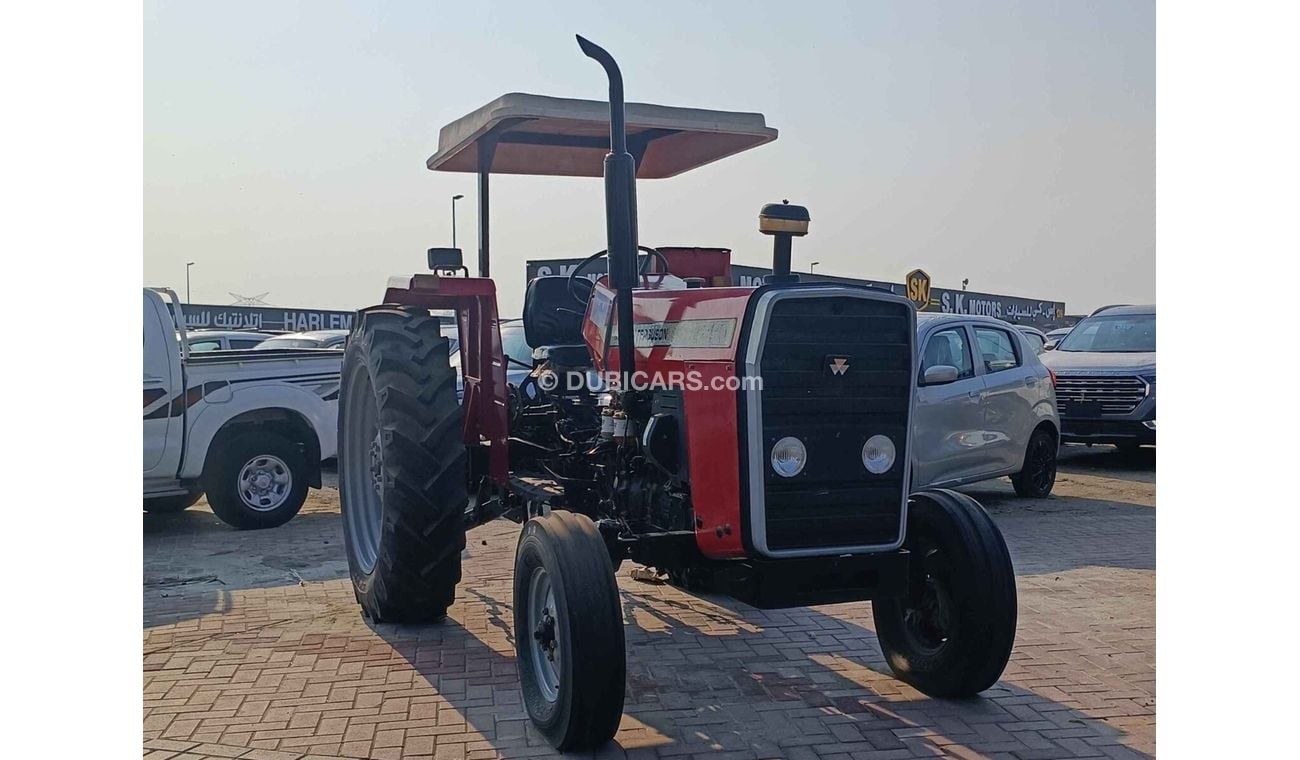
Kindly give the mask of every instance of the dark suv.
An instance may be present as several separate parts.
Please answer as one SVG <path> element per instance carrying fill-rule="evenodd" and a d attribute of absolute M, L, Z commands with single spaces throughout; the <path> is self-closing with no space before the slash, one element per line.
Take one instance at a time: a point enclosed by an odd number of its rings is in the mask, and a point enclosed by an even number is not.
<path fill-rule="evenodd" d="M 1077 324 L 1055 349 L 1044 353 L 1040 358 L 1057 376 L 1056 395 L 1062 430 L 1062 440 L 1066 442 L 1115 444 L 1123 450 L 1156 443 L 1156 310 L 1154 305 L 1136 306 L 1125 305 L 1102 308 Z"/>

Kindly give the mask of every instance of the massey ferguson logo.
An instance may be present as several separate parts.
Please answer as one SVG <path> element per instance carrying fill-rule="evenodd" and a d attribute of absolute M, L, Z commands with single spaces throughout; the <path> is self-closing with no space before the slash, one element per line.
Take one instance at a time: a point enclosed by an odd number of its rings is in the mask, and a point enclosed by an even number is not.
<path fill-rule="evenodd" d="M 827 356 L 827 366 L 832 375 L 839 376 L 846 374 L 849 368 L 849 357 L 843 356 Z"/>

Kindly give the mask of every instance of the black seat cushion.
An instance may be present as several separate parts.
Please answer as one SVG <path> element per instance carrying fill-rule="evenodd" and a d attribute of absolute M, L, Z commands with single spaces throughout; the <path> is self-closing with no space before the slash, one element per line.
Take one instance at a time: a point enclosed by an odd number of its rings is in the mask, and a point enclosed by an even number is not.
<path fill-rule="evenodd" d="M 533 346 L 564 345 L 577 345 L 582 343 L 582 325 L 585 302 L 593 287 L 592 282 L 582 277 L 575 280 L 575 291 L 585 299 L 581 304 L 569 293 L 567 276 L 543 276 L 532 279 L 527 286 L 523 311 L 523 321 L 526 341 Z"/>

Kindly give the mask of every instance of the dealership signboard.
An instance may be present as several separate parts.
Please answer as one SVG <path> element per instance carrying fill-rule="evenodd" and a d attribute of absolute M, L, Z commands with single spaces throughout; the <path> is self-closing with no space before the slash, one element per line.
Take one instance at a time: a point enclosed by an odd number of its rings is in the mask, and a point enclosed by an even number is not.
<path fill-rule="evenodd" d="M 1013 323 L 1033 326 L 1045 330 L 1068 325 L 1072 322 L 1066 319 L 1064 302 L 1059 301 L 940 288 L 931 285 L 929 275 L 918 268 L 907 274 L 903 284 L 814 274 L 800 273 L 801 281 L 851 284 L 877 287 L 913 300 L 921 311 L 990 316 Z M 568 275 L 583 259 L 565 259 L 529 260 L 527 264 L 527 279 L 548 275 Z M 733 264 L 731 268 L 733 284 L 740 286 L 761 286 L 763 276 L 770 273 L 771 269 Z M 604 273 L 605 263 L 601 261 L 591 263 L 583 273 L 592 280 Z"/>
<path fill-rule="evenodd" d="M 195 304 L 181 304 L 187 330 L 200 329 L 248 330 L 259 331 L 288 332 L 335 329 L 350 329 L 355 312 L 312 309 Z"/>

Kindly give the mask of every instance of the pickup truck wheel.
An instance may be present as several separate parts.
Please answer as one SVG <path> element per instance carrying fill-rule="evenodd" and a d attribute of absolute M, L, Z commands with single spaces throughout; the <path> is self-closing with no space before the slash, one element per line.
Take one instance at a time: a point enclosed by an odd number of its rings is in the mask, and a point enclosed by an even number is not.
<path fill-rule="evenodd" d="M 160 514 L 175 513 L 183 511 L 197 502 L 205 493 L 201 490 L 196 490 L 185 494 L 158 498 L 144 499 L 143 504 L 143 511 L 153 514 Z"/>
<path fill-rule="evenodd" d="M 911 581 L 907 596 L 873 601 L 873 615 L 880 646 L 894 675 L 931 697 L 950 698 L 970 697 L 992 686 L 1000 677 L 1011 654 L 1016 629 L 1017 605 L 1014 569 L 1001 532 L 982 507 L 973 498 L 953 491 L 936 489 L 914 493 L 909 502 L 906 548 L 911 552 Z"/>
<path fill-rule="evenodd" d="M 1033 433 L 1027 446 L 1024 463 L 1021 471 L 1010 477 L 1016 494 L 1023 497 L 1042 498 L 1049 496 L 1053 488 L 1057 472 L 1057 442 L 1055 436 L 1047 430 L 1039 429 Z"/>
<path fill-rule="evenodd" d="M 308 487 L 308 469 L 304 454 L 298 444 L 276 433 L 249 431 L 235 434 L 222 443 L 210 468 L 204 479 L 210 505 L 214 513 L 225 523 L 239 529 L 257 529 L 277 527 L 287 522 L 297 514 L 305 500 Z"/>
<path fill-rule="evenodd" d="M 462 439 L 462 411 L 456 395 L 456 371 L 449 366 L 449 341 L 440 334 L 440 323 L 425 310 L 386 307 L 360 312 L 345 352 L 340 399 L 339 452 L 340 495 L 346 548 L 355 595 L 365 614 L 374 622 L 430 622 L 442 618 L 455 599 L 455 588 L 461 577 L 461 553 L 465 547 L 465 512 L 468 502 L 466 449 Z"/>
<path fill-rule="evenodd" d="M 624 703 L 626 663 L 622 613 L 617 585 L 604 541 L 589 517 L 557 509 L 546 516 L 532 518 L 524 525 L 517 548 L 514 578 L 514 627 L 518 666 L 525 707 L 535 726 L 553 747 L 562 751 L 592 750 L 610 741 L 618 729 Z"/>

